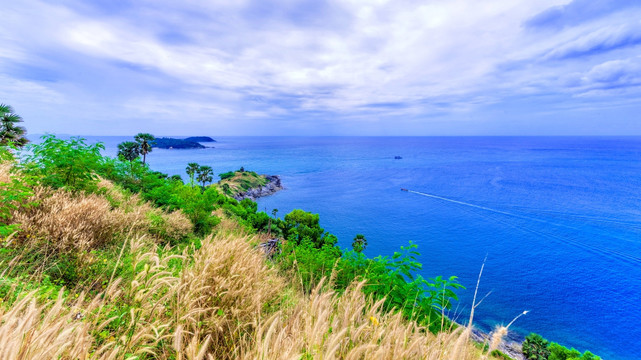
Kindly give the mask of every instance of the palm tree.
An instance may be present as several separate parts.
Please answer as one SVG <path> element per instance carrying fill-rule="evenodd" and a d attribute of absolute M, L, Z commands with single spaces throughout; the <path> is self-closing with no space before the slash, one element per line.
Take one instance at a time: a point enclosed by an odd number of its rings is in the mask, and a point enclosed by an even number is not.
<path fill-rule="evenodd" d="M 360 253 L 366 248 L 367 244 L 367 240 L 363 234 L 357 234 L 353 240 L 352 245 L 354 251 L 358 253 Z"/>
<path fill-rule="evenodd" d="M 194 183 L 194 178 L 196 173 L 200 167 L 200 165 L 196 163 L 188 163 L 187 167 L 186 168 L 186 172 L 189 176 L 190 178 L 190 183 L 193 189 Z"/>
<path fill-rule="evenodd" d="M 206 183 L 209 182 L 213 181 L 213 169 L 209 166 L 200 166 L 198 170 L 197 169 L 198 174 L 197 177 L 198 181 L 202 183 L 203 190 L 204 190 Z"/>
<path fill-rule="evenodd" d="M 134 137 L 135 141 L 139 144 L 139 151 L 142 156 L 143 154 L 143 164 L 147 163 L 146 162 L 146 155 L 152 151 L 152 145 L 155 141 L 155 137 L 153 135 L 146 133 L 139 133 Z"/>
<path fill-rule="evenodd" d="M 140 154 L 139 143 L 130 141 L 126 141 L 118 144 L 118 156 L 130 162 L 130 169 L 133 174 L 133 161 L 137 159 Z"/>
<path fill-rule="evenodd" d="M 0 145 L 6 145 L 12 143 L 18 147 L 23 147 L 28 141 L 24 136 L 26 133 L 26 128 L 16 125 L 23 121 L 21 117 L 13 112 L 13 110 L 11 106 L 4 104 L 0 104 Z"/>

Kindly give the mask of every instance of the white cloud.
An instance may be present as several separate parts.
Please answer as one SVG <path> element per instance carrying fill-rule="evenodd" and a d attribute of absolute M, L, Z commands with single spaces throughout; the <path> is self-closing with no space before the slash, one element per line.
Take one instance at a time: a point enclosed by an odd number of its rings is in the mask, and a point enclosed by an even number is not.
<path fill-rule="evenodd" d="M 0 38 L 7 46 L 0 56 L 0 73 L 14 83 L 25 82 L 17 70 L 25 64 L 47 68 L 61 77 L 48 83 L 28 80 L 54 95 L 50 99 L 78 99 L 93 106 L 80 106 L 66 118 L 89 118 L 97 127 L 103 117 L 90 113 L 116 107 L 115 113 L 140 117 L 141 121 L 155 124 L 182 116 L 188 124 L 207 121 L 214 114 L 222 121 L 295 117 L 314 111 L 349 121 L 375 115 L 381 118 L 426 118 L 433 114 L 470 112 L 516 95 L 579 94 L 589 91 L 587 83 L 618 81 L 621 87 L 632 82 L 615 79 L 614 64 L 632 57 L 608 52 L 624 52 L 641 34 L 638 10 L 612 13 L 551 33 L 523 27 L 527 20 L 551 7 L 568 4 L 568 0 L 522 1 L 507 2 L 499 0 L 405 1 L 349 1 L 309 2 L 309 15 L 299 1 L 264 2 L 240 1 L 140 1 L 124 9 L 95 9 L 83 3 L 50 4 L 35 0 L 11 3 L 7 8 L 10 21 L 0 25 Z M 254 10 L 258 5 L 267 6 L 264 15 Z M 559 60 L 572 54 L 576 58 Z"/>

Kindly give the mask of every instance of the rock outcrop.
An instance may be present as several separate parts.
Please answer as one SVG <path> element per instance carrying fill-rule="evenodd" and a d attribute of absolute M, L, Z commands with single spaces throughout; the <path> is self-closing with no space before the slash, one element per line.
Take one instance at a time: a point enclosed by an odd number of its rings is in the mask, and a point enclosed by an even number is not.
<path fill-rule="evenodd" d="M 248 198 L 254 201 L 258 198 L 271 195 L 282 189 L 281 180 L 278 175 L 266 175 L 267 182 L 264 186 L 257 188 L 251 188 L 234 196 L 235 199 L 239 201 Z"/>

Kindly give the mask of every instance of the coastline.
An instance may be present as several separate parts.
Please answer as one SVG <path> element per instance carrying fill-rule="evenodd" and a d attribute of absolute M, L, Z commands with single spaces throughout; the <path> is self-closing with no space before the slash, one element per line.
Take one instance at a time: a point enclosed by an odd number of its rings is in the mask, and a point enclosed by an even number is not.
<path fill-rule="evenodd" d="M 497 348 L 499 350 L 510 357 L 515 360 L 527 360 L 522 351 L 522 343 L 513 339 L 511 339 L 509 333 L 505 338 L 503 338 Z M 480 344 L 487 344 L 491 341 L 491 337 L 492 333 L 486 333 L 473 327 L 472 328 L 471 334 L 470 338 Z"/>
<path fill-rule="evenodd" d="M 283 189 L 280 176 L 276 175 L 264 175 L 267 182 L 266 184 L 260 187 L 255 188 L 251 188 L 243 192 L 240 192 L 232 197 L 238 201 L 245 199 L 250 199 L 254 201 L 259 198 L 271 195 Z"/>

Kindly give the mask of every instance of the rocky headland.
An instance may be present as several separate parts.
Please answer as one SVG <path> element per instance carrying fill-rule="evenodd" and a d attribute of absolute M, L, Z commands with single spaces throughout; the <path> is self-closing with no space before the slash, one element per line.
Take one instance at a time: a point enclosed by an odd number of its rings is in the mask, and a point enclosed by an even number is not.
<path fill-rule="evenodd" d="M 238 193 L 233 196 L 238 201 L 245 199 L 250 199 L 254 201 L 258 198 L 268 196 L 273 194 L 283 189 L 279 175 L 263 175 L 267 181 L 265 184 L 259 187 L 250 188 L 244 191 Z"/>

